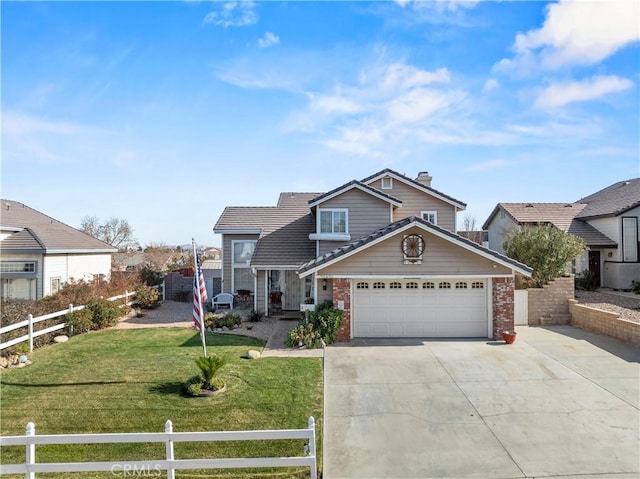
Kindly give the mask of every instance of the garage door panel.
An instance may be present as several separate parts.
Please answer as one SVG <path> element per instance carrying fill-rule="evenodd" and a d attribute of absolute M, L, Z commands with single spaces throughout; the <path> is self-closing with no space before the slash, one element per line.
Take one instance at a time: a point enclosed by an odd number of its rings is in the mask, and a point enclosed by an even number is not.
<path fill-rule="evenodd" d="M 486 284 L 488 280 L 459 280 L 467 284 L 467 288 L 455 289 L 456 281 L 442 281 L 450 284 L 452 288 L 437 288 L 441 282 L 435 281 L 436 288 L 406 289 L 406 282 L 402 282 L 402 288 L 392 289 L 388 286 L 384 289 L 354 290 L 353 314 L 353 337 L 488 337 L 487 296 Z M 477 284 L 475 288 L 469 288 L 473 281 Z"/>

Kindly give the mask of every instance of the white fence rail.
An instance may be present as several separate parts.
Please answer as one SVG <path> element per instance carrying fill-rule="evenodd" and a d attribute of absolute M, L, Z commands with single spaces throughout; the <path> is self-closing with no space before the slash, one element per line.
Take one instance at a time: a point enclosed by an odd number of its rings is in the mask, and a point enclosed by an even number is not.
<path fill-rule="evenodd" d="M 61 323 L 38 331 L 34 331 L 34 325 L 40 322 L 69 314 L 75 311 L 79 311 L 85 308 L 85 305 L 77 306 L 70 304 L 68 309 L 59 311 L 36 317 L 30 314 L 28 315 L 28 319 L 5 327 L 0 328 L 0 335 L 7 333 L 14 330 L 26 327 L 28 328 L 27 334 L 22 336 L 0 344 L 0 351 L 8 347 L 27 341 L 29 345 L 29 351 L 33 353 L 33 339 L 39 336 L 59 330 L 64 329 L 66 323 Z M 121 299 L 125 299 L 127 306 L 133 303 L 128 299 L 134 297 L 137 292 L 131 292 L 125 291 L 124 294 L 108 298 L 109 302 Z"/>
<path fill-rule="evenodd" d="M 35 435 L 35 424 L 30 422 L 27 426 L 25 436 L 0 436 L 0 447 L 15 446 L 26 446 L 26 461 L 22 464 L 0 464 L 0 474 L 25 474 L 25 479 L 35 479 L 35 473 L 54 472 L 62 473 L 75 472 L 94 472 L 101 471 L 122 474 L 127 472 L 131 474 L 157 474 L 166 470 L 168 479 L 175 479 L 175 470 L 252 468 L 267 467 L 310 467 L 310 479 L 317 479 L 316 447 L 315 436 L 315 422 L 313 417 L 309 417 L 307 429 L 239 431 L 211 432 L 173 432 L 173 426 L 170 420 L 165 423 L 165 433 L 84 434 L 50 435 Z M 106 443 L 166 443 L 165 460 L 56 463 L 36 463 L 36 445 L 85 444 L 104 444 Z M 174 444 L 184 442 L 203 442 L 265 440 L 287 440 L 300 439 L 306 440 L 302 456 L 286 457 L 203 459 L 174 459 Z"/>

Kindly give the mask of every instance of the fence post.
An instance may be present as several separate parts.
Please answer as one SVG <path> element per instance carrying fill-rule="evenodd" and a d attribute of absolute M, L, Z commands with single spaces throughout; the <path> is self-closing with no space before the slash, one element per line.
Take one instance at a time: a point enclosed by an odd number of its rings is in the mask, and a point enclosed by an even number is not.
<path fill-rule="evenodd" d="M 169 436 L 166 443 L 166 460 L 170 462 L 167 467 L 167 479 L 175 479 L 175 470 L 172 461 L 174 461 L 174 449 L 173 442 Z M 172 428 L 172 424 L 171 420 L 167 420 L 165 424 L 165 433 L 169 434 L 173 432 Z"/>
<path fill-rule="evenodd" d="M 315 427 L 315 421 L 313 417 L 314 416 L 310 416 L 308 420 L 308 427 L 311 431 L 309 442 L 309 451 L 310 455 L 314 458 L 314 463 L 310 471 L 310 479 L 317 479 L 317 467 L 316 450 Z"/>
<path fill-rule="evenodd" d="M 125 290 L 125 298 L 124 305 L 127 306 L 129 301 L 128 300 L 129 293 L 128 290 Z"/>
<path fill-rule="evenodd" d="M 165 291 L 166 289 L 166 284 L 165 280 L 163 280 L 162 285 L 162 301 L 164 302 L 166 299 Z"/>
<path fill-rule="evenodd" d="M 35 425 L 33 422 L 29 422 L 26 427 L 26 433 L 27 439 L 26 446 L 26 459 L 27 471 L 25 475 L 25 479 L 35 479 L 35 472 L 30 472 L 28 465 L 35 465 L 35 445 L 28 438 L 35 436 Z"/>
<path fill-rule="evenodd" d="M 29 313 L 28 318 L 28 341 L 29 349 L 30 353 L 33 353 L 33 315 Z"/>

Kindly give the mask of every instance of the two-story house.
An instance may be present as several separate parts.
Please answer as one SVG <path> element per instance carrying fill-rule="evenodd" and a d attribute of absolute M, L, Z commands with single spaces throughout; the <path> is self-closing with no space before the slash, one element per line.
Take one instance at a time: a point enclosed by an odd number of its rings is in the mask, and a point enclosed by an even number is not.
<path fill-rule="evenodd" d="M 16 201 L 2 199 L 0 208 L 0 297 L 4 300 L 16 299 L 35 300 L 57 292 L 67 282 L 73 279 L 91 281 L 98 278 L 109 279 L 111 271 L 111 256 L 117 249 L 55 219 Z"/>
<path fill-rule="evenodd" d="M 534 227 L 540 224 L 552 224 L 561 230 L 582 238 L 588 248 L 587 252 L 575 259 L 570 267 L 573 273 L 579 273 L 588 269 L 594 274 L 598 286 L 625 290 L 632 289 L 633 281 L 640 282 L 640 178 L 618 182 L 575 202 L 567 203 L 498 203 L 482 227 L 488 231 L 489 247 L 494 250 L 503 253 L 503 243 L 508 239 L 510 233 L 520 227 Z"/>
<path fill-rule="evenodd" d="M 326 193 L 282 193 L 276 207 L 226 207 L 213 230 L 222 235 L 223 291 L 250 298 L 255 309 L 271 313 L 273 301 L 281 301 L 284 310 L 299 310 L 301 303 L 330 301 L 345 312 L 339 340 L 347 340 L 354 337 L 496 337 L 504 330 L 513 329 L 513 287 L 515 274 L 530 276 L 531 268 L 456 234 L 456 214 L 467 207 L 464 203 L 433 188 L 430 176 L 423 171 L 415 180 L 389 169 L 385 169 L 360 181 L 354 180 Z"/>

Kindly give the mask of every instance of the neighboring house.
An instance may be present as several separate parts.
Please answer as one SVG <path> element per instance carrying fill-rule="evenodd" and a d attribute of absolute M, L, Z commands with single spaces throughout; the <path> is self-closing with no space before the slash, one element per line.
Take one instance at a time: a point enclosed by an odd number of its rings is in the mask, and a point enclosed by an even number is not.
<path fill-rule="evenodd" d="M 499 203 L 484 224 L 483 228 L 489 231 L 489 248 L 503 253 L 503 245 L 511 231 L 523 226 L 534 227 L 539 224 L 552 224 L 561 230 L 584 239 L 589 251 L 577 258 L 572 266 L 572 272 L 593 271 L 599 286 L 626 290 L 632 288 L 632 281 L 640 281 L 639 243 L 640 191 L 640 177 L 632 180 L 618 182 L 593 194 L 583 198 L 574 203 Z"/>
<path fill-rule="evenodd" d="M 145 253 L 144 251 L 129 250 L 129 251 L 117 252 L 113 254 L 113 269 L 119 271 L 133 272 L 143 270 L 147 265 Z"/>
<path fill-rule="evenodd" d="M 36 300 L 57 292 L 63 284 L 73 279 L 90 281 L 99 278 L 109 279 L 111 268 L 111 256 L 117 249 L 82 232 L 58 221 L 19 202 L 2 199 L 0 214 L 0 295 L 3 300 L 16 299 Z"/>
<path fill-rule="evenodd" d="M 530 268 L 456 234 L 456 213 L 466 208 L 465 204 L 431 187 L 431 177 L 423 172 L 414 180 L 392 170 L 386 169 L 360 181 L 354 180 L 326 193 L 282 193 L 276 207 L 226 207 L 213 230 L 222 235 L 223 271 L 223 292 L 252 296 L 254 309 L 270 313 L 280 310 L 299 310 L 305 303 L 331 301 L 334 306 L 345 310 L 339 340 L 357 337 L 496 337 L 504 330 L 513 329 L 513 287 L 515 274 L 530 276 Z"/>

